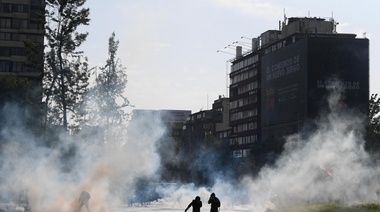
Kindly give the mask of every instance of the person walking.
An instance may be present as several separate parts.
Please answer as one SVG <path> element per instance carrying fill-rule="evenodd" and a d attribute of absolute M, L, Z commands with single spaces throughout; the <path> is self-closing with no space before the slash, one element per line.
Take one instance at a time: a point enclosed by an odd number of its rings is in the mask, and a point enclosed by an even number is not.
<path fill-rule="evenodd" d="M 83 205 L 86 207 L 87 211 L 88 212 L 90 212 L 89 207 L 89 200 L 91 197 L 89 193 L 85 191 L 82 191 L 78 200 L 78 201 L 80 205 L 79 204 L 79 209 L 78 211 L 80 212 Z"/>
<path fill-rule="evenodd" d="M 212 193 L 210 196 L 209 201 L 208 199 L 208 204 L 211 204 L 211 207 L 210 212 L 218 212 L 219 210 L 220 204 L 220 200 L 216 197 L 215 193 Z"/>
<path fill-rule="evenodd" d="M 185 212 L 191 207 L 192 207 L 193 211 L 194 212 L 200 212 L 200 208 L 202 207 L 202 204 L 201 200 L 199 196 L 196 196 L 194 200 L 192 200 L 192 201 L 185 210 Z"/>

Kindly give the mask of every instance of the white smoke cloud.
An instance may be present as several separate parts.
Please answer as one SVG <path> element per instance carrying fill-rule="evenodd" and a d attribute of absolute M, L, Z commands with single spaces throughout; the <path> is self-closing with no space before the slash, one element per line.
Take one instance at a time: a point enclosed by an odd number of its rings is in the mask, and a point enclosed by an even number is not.
<path fill-rule="evenodd" d="M 376 191 L 379 187 L 379 171 L 373 158 L 365 150 L 364 130 L 366 119 L 363 115 L 356 111 L 339 111 L 337 105 L 341 104 L 340 99 L 340 89 L 331 90 L 332 94 L 329 98 L 330 113 L 325 112 L 315 123 L 315 130 L 287 136 L 283 152 L 274 165 L 264 167 L 256 177 L 244 176 L 236 183 L 236 179 L 229 179 L 219 176 L 212 187 L 204 188 L 202 200 L 207 201 L 207 197 L 211 192 L 215 192 L 222 202 L 222 210 L 235 210 L 239 205 L 250 211 L 265 211 L 268 207 L 289 206 L 296 204 L 301 204 L 337 201 L 344 204 L 352 203 L 356 201 L 372 201 L 376 199 Z M 192 196 L 201 195 L 200 188 L 196 187 L 189 191 L 189 187 L 183 187 L 170 194 L 179 194 Z"/>
<path fill-rule="evenodd" d="M 159 119 L 147 116 L 139 120 L 135 119 L 127 138 L 118 136 L 104 143 L 97 141 L 101 135 L 95 133 L 90 136 L 81 134 L 75 136 L 61 135 L 55 148 L 49 148 L 41 144 L 41 138 L 34 137 L 25 130 L 19 130 L 27 128 L 19 121 L 13 121 L 11 127 L 4 127 L 1 132 L 0 177 L 0 188 L 1 192 L 0 203 L 7 203 L 18 204 L 22 198 L 28 200 L 29 205 L 32 210 L 55 211 L 59 212 L 74 211 L 78 208 L 78 196 L 83 189 L 91 194 L 90 207 L 93 211 L 106 211 L 107 206 L 122 204 L 128 197 L 133 195 L 134 182 L 138 177 L 153 176 L 160 166 L 158 155 L 155 150 L 155 143 L 163 135 L 165 130 Z M 17 111 L 5 111 L 4 114 L 17 114 Z M 114 145 L 116 143 L 124 146 Z"/>
<path fill-rule="evenodd" d="M 133 183 L 139 178 L 156 179 L 156 173 L 160 167 L 160 159 L 155 147 L 165 133 L 165 128 L 158 116 L 147 114 L 134 119 L 128 127 L 128 137 L 115 137 L 115 141 L 109 140 L 106 144 L 97 142 L 82 135 L 71 137 L 61 136 L 57 148 L 50 148 L 40 145 L 40 138 L 31 136 L 26 129 L 17 119 L 12 119 L 13 127 L 4 127 L 1 133 L 2 138 L 0 164 L 0 179 L 1 201 L 18 201 L 24 193 L 28 198 L 30 206 L 36 210 L 71 212 L 78 207 L 79 194 L 83 189 L 91 193 L 90 208 L 95 211 L 105 211 L 109 206 L 125 204 L 125 200 L 131 198 L 136 188 Z M 206 172 L 205 174 L 215 177 L 214 184 L 209 187 L 199 187 L 193 184 L 184 184 L 180 182 L 169 184 L 161 184 L 157 186 L 158 191 L 172 208 L 185 208 L 196 196 L 200 196 L 203 203 L 202 211 L 209 208 L 207 201 L 209 196 L 213 191 L 221 201 L 223 211 L 233 211 L 238 207 L 244 206 L 248 211 L 263 211 L 274 204 L 278 206 L 314 202 L 338 201 L 344 203 L 360 200 L 375 200 L 378 183 L 379 170 L 371 157 L 364 149 L 365 141 L 363 137 L 365 118 L 357 113 L 347 113 L 340 111 L 335 111 L 315 121 L 316 130 L 305 134 L 296 134 L 288 137 L 282 154 L 274 165 L 263 168 L 257 176 L 245 176 L 238 179 L 232 179 L 219 173 Z M 339 102 L 339 96 L 332 95 L 330 99 L 331 109 Z M 112 143 L 123 144 L 118 146 Z M 68 166 L 70 171 L 65 170 Z M 92 138 L 99 136 L 95 134 Z"/>
<path fill-rule="evenodd" d="M 376 199 L 376 191 L 379 187 L 378 177 L 379 175 L 379 170 L 375 165 L 371 157 L 364 149 L 365 140 L 363 139 L 363 135 L 365 123 L 365 118 L 358 113 L 347 113 L 340 111 L 334 111 L 316 122 L 317 129 L 313 133 L 306 137 L 299 134 L 289 136 L 285 145 L 284 151 L 274 166 L 264 167 L 256 178 L 246 177 L 239 183 L 246 186 L 246 194 L 249 198 L 249 202 L 253 211 L 264 211 L 267 206 L 269 201 L 279 205 L 288 205 L 313 202 L 321 202 L 338 201 L 343 203 L 347 203 L 364 200 L 368 201 Z M 339 93 L 331 95 L 330 100 L 330 106 L 333 110 L 335 105 L 339 103 Z M 226 199 L 231 196 L 231 192 L 227 188 Z M 224 194 L 225 189 L 221 189 L 220 195 Z"/>

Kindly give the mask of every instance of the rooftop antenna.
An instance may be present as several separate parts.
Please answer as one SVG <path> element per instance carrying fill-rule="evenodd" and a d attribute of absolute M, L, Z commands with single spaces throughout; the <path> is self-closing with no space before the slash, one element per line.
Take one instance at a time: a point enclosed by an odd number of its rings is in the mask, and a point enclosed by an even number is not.
<path fill-rule="evenodd" d="M 229 92 L 228 93 L 229 89 L 229 84 L 228 86 L 229 80 L 229 76 L 231 61 L 233 61 L 235 57 L 231 59 L 226 61 L 226 96 L 228 96 Z M 219 52 L 229 54 L 236 56 L 236 54 L 233 54 L 233 53 L 220 50 L 217 50 L 217 54 Z M 208 110 L 208 105 L 207 108 Z M 207 101 L 208 103 L 208 100 Z"/>
<path fill-rule="evenodd" d="M 229 96 L 229 76 L 231 64 L 231 60 L 227 60 L 229 61 L 226 61 L 226 96 Z"/>
<path fill-rule="evenodd" d="M 284 26 L 282 26 L 283 28 L 286 24 L 287 20 L 285 8 L 284 9 L 284 19 L 282 25 Z"/>
<path fill-rule="evenodd" d="M 333 33 L 337 33 L 337 25 L 340 23 L 335 21 L 333 16 L 333 12 L 332 12 L 330 20 L 332 22 L 333 26 Z"/>
<path fill-rule="evenodd" d="M 207 92 L 207 110 L 209 110 L 209 96 Z"/>

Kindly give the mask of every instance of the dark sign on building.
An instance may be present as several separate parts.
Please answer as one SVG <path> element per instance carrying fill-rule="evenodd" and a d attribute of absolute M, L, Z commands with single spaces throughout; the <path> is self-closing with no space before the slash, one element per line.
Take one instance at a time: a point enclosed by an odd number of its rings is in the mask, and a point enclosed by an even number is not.
<path fill-rule="evenodd" d="M 286 46 L 266 54 L 262 58 L 261 94 L 262 98 L 261 107 L 262 111 L 261 115 L 262 127 L 262 140 L 264 143 L 270 140 L 281 140 L 285 136 L 299 131 L 301 126 L 308 120 L 312 120 L 324 113 L 334 111 L 353 110 L 362 112 L 366 114 L 368 109 L 369 89 L 369 43 L 368 39 L 357 39 L 353 37 L 341 37 L 333 36 L 325 37 L 321 36 L 315 37 L 311 36 L 295 37 L 297 41 Z M 329 96 L 333 94 L 339 94 L 339 99 L 334 106 L 329 103 Z"/>
<path fill-rule="evenodd" d="M 334 90 L 340 92 L 341 98 L 340 105 L 332 106 L 331 110 L 342 110 L 346 108 L 356 109 L 366 113 L 368 109 L 369 89 L 369 39 L 315 38 L 310 38 L 308 41 L 308 88 L 308 107 L 309 115 L 316 116 L 324 109 L 329 107 L 327 100 L 329 96 Z"/>
<path fill-rule="evenodd" d="M 306 113 L 307 83 L 306 79 L 307 75 L 306 53 L 307 47 L 306 39 L 295 43 L 271 53 L 263 56 L 262 61 L 262 74 L 261 79 L 262 99 L 261 106 L 262 110 L 261 117 L 263 127 L 285 123 L 295 119 L 297 113 Z"/>

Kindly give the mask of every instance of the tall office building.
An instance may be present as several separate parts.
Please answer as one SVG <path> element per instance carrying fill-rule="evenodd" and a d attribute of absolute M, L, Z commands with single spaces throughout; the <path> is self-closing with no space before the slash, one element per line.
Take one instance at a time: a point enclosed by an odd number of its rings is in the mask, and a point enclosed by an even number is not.
<path fill-rule="evenodd" d="M 43 16 L 45 8 L 44 0 L 0 0 L 0 75 L 11 75 L 21 77 L 27 77 L 33 80 L 41 80 L 43 71 L 43 54 L 44 32 L 44 21 Z M 31 44 L 27 46 L 25 43 Z"/>
<path fill-rule="evenodd" d="M 36 133 L 40 133 L 43 114 L 43 107 L 41 107 L 42 95 L 43 60 L 44 28 L 44 20 L 45 4 L 44 0 L 0 0 L 0 79 L 3 82 L 0 87 L 0 108 L 3 109 L 3 106 L 7 106 L 7 102 L 17 102 L 26 110 L 20 110 L 19 117 L 23 117 L 23 123 Z M 7 119 L 8 113 L 1 110 L 0 117 L 0 128 L 8 126 Z M 14 83 L 14 77 L 18 80 Z"/>
<path fill-rule="evenodd" d="M 268 30 L 252 40 L 252 51 L 242 52 L 240 47 L 237 47 L 236 58 L 232 61 L 230 77 L 230 126 L 232 130 L 230 136 L 230 144 L 235 157 L 248 158 L 254 158 L 256 164 L 262 164 L 268 161 L 268 153 L 281 153 L 284 140 L 284 136 L 298 132 L 311 121 L 317 119 L 324 111 L 352 109 L 368 114 L 369 85 L 369 40 L 365 38 L 357 38 L 355 34 L 336 33 L 336 23 L 333 19 L 327 20 L 319 18 L 289 18 L 280 25 L 280 30 Z M 341 90 L 339 103 L 331 109 L 328 104 L 328 97 L 333 89 Z"/>

